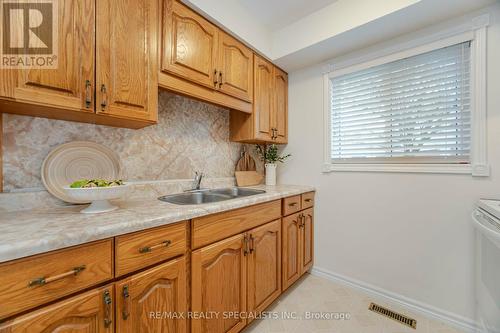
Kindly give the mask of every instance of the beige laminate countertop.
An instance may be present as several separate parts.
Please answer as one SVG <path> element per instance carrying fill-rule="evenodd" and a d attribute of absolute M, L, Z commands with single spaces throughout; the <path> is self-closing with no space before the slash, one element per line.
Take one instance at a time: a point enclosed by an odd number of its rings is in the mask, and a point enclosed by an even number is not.
<path fill-rule="evenodd" d="M 276 186 L 254 186 L 253 188 L 264 189 L 267 193 L 215 203 L 182 206 L 167 203 L 157 200 L 125 201 L 114 201 L 121 209 L 112 212 L 100 214 L 83 214 L 78 212 L 84 208 L 80 206 L 64 207 L 47 210 L 35 210 L 3 213 L 0 217 L 0 262 L 7 261 L 98 240 L 146 229 L 247 206 L 308 192 L 315 190 L 312 186 L 280 185 Z"/>

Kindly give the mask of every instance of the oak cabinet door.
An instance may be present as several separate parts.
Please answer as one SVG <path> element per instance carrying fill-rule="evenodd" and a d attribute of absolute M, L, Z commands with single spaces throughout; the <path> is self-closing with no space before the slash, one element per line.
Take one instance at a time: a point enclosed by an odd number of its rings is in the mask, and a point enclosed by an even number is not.
<path fill-rule="evenodd" d="M 217 62 L 218 32 L 218 28 L 179 2 L 171 0 L 163 0 L 163 26 L 161 68 L 162 71 L 169 72 L 186 79 L 213 89 L 216 87 L 218 77 L 215 76 L 215 70 Z"/>
<path fill-rule="evenodd" d="M 250 253 L 248 260 L 248 311 L 257 313 L 261 312 L 275 300 L 281 294 L 281 220 L 277 220 L 249 231 Z"/>
<path fill-rule="evenodd" d="M 282 225 L 282 241 L 283 245 L 282 249 L 283 253 L 282 257 L 283 277 L 283 290 L 287 289 L 292 284 L 301 276 L 301 244 L 302 240 L 301 233 L 301 226 L 300 228 L 301 220 L 300 213 L 297 213 L 283 218 Z"/>
<path fill-rule="evenodd" d="M 274 99 L 273 96 L 273 65 L 261 58 L 255 55 L 254 58 L 254 112 L 256 131 L 256 139 L 271 141 L 273 136 L 272 131 L 273 120 L 272 113 Z"/>
<path fill-rule="evenodd" d="M 246 311 L 246 281 L 247 253 L 246 248 L 245 235 L 241 234 L 192 252 L 192 309 L 193 313 L 213 314 L 214 315 L 192 320 L 192 333 L 232 333 L 239 332 L 246 324 L 245 319 L 232 316 L 225 316 L 225 313 L 240 313 Z"/>
<path fill-rule="evenodd" d="M 54 69 L 24 69 L 14 70 L 8 69 L 0 70 L 0 78 L 2 82 L 0 90 L 0 96 L 12 98 L 18 101 L 68 109 L 74 111 L 94 112 L 93 90 L 95 86 L 94 78 L 95 26 L 95 0 L 67 0 L 58 2 L 57 67 Z"/>
<path fill-rule="evenodd" d="M 275 139 L 276 143 L 287 143 L 287 133 L 288 111 L 288 77 L 286 73 L 274 67 L 274 77 L 273 75 L 274 82 L 274 94 L 273 117 L 273 126 L 275 130 Z"/>
<path fill-rule="evenodd" d="M 158 85 L 157 42 L 158 18 L 158 0 L 98 0 L 97 5 L 97 29 L 96 90 L 96 109 L 98 114 L 104 114 L 122 118 L 128 118 L 152 121 L 157 121 Z"/>
<path fill-rule="evenodd" d="M 0 333 L 27 333 L 32 332 L 55 333 L 110 333 L 114 332 L 114 312 L 113 289 L 111 285 L 106 287 L 99 288 L 40 309 L 22 316 L 16 318 L 10 321 L 0 324 Z"/>
<path fill-rule="evenodd" d="M 301 275 L 307 271 L 311 268 L 313 264 L 314 253 L 313 234 L 314 216 L 313 208 L 306 209 L 302 213 L 301 236 Z"/>
<path fill-rule="evenodd" d="M 222 92 L 240 99 L 251 102 L 253 97 L 253 52 L 239 41 L 220 30 L 219 35 L 219 44 L 218 48 L 219 58 L 217 69 L 218 81 L 218 89 Z"/>
<path fill-rule="evenodd" d="M 124 333 L 148 332 L 161 333 L 183 333 L 187 331 L 187 299 L 186 262 L 185 258 L 181 257 L 134 275 L 121 281 L 116 284 L 117 302 L 117 332 Z"/>

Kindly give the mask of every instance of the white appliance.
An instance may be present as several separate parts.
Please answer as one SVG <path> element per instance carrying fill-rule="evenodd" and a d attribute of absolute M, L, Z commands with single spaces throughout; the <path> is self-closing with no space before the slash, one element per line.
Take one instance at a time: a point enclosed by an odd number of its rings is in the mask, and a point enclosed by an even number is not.
<path fill-rule="evenodd" d="M 500 333 L 500 200 L 480 200 L 475 210 L 472 215 L 472 219 L 476 230 L 476 315 L 481 328 L 481 333 Z"/>

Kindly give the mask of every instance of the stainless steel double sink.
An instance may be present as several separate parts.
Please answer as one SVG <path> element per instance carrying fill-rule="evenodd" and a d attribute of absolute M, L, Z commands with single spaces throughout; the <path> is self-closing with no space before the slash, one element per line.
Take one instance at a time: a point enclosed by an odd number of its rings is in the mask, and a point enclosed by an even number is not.
<path fill-rule="evenodd" d="M 232 188 L 227 188 L 208 190 L 197 190 L 181 193 L 163 196 L 158 198 L 159 200 L 170 203 L 180 205 L 193 205 L 223 201 L 265 193 L 267 191 L 238 187 L 230 187 Z"/>

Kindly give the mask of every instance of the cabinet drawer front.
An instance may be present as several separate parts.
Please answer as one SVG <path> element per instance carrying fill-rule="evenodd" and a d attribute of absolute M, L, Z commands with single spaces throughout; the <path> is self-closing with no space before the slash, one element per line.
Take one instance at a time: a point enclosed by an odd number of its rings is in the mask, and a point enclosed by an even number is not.
<path fill-rule="evenodd" d="M 301 199 L 301 209 L 306 209 L 314 206 L 314 199 L 315 193 L 313 192 L 308 192 L 310 193 L 306 193 L 302 194 Z"/>
<path fill-rule="evenodd" d="M 263 224 L 280 218 L 281 214 L 281 209 L 280 200 L 268 202 L 252 206 L 199 218 L 193 220 L 193 230 L 192 234 L 193 240 L 193 248 L 197 248 L 237 234 Z"/>
<path fill-rule="evenodd" d="M 108 240 L 100 242 L 61 250 L 11 262 L 0 265 L 0 273 L 2 285 L 0 292 L 0 319 L 56 299 L 107 280 L 113 278 L 112 240 Z"/>
<path fill-rule="evenodd" d="M 184 254 L 186 250 L 187 228 L 187 223 L 183 222 L 176 224 L 134 233 L 117 237 L 115 242 L 116 264 L 116 275 L 119 276 L 154 264 L 173 257 Z"/>
<path fill-rule="evenodd" d="M 286 216 L 292 214 L 301 210 L 301 197 L 302 196 L 298 195 L 296 196 L 288 197 L 283 199 L 283 215 Z"/>

